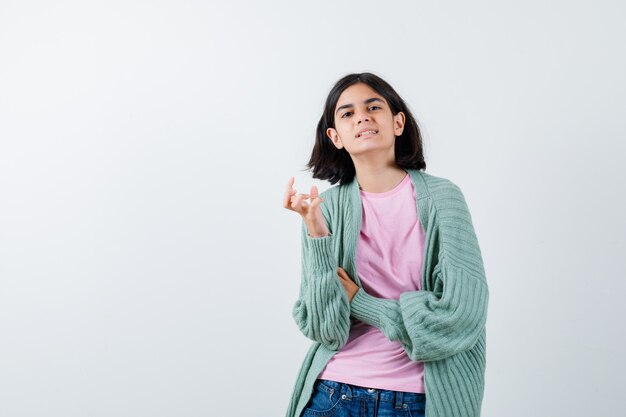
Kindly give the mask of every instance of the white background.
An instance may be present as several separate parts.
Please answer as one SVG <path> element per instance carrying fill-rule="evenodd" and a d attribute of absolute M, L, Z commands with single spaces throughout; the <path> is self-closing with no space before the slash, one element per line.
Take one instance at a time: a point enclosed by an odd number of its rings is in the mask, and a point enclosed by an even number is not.
<path fill-rule="evenodd" d="M 299 288 L 300 217 L 281 206 L 288 177 L 294 175 L 299 193 L 316 183 L 322 192 L 331 184 L 313 181 L 305 170 L 326 95 L 336 80 L 349 72 L 372 71 L 387 80 L 407 102 L 419 121 L 425 140 L 427 172 L 453 180 L 465 193 L 483 254 L 490 291 L 487 337 L 488 352 L 483 416 L 610 416 L 622 409 L 626 373 L 624 324 L 626 283 L 625 160 L 626 109 L 625 7 L 618 1 L 267 2 L 147 1 L 0 1 L 0 417 L 149 416 L 284 416 L 298 369 L 310 342 L 298 330 L 290 314 Z"/>

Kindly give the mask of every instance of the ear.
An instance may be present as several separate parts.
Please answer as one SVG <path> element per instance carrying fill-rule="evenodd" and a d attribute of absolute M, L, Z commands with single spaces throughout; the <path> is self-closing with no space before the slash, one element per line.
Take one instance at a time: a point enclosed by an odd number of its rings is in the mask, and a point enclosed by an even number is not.
<path fill-rule="evenodd" d="M 399 136 L 403 133 L 405 121 L 405 116 L 403 112 L 398 112 L 394 117 L 394 132 L 395 136 Z"/>
<path fill-rule="evenodd" d="M 326 132 L 327 135 L 333 143 L 338 149 L 342 149 L 343 145 L 339 136 L 335 129 L 331 128 L 328 128 Z"/>

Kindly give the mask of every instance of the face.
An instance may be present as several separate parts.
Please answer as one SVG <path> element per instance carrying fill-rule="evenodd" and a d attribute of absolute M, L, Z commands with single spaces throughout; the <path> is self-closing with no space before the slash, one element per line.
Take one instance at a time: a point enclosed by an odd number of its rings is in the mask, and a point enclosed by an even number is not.
<path fill-rule="evenodd" d="M 345 148 L 351 156 L 357 156 L 373 152 L 383 152 L 391 155 L 392 160 L 395 156 L 394 151 L 395 137 L 402 134 L 406 117 L 403 112 L 393 115 L 390 107 L 382 96 L 366 84 L 362 83 L 356 83 L 344 90 L 340 96 L 335 107 L 335 128 L 328 128 L 326 133 L 338 149 Z"/>

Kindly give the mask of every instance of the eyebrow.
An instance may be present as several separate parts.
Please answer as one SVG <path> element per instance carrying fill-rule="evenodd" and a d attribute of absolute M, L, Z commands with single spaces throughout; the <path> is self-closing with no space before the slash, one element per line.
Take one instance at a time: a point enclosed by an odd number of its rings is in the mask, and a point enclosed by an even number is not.
<path fill-rule="evenodd" d="M 384 104 L 383 100 L 379 99 L 380 98 L 372 97 L 374 98 L 370 98 L 363 101 L 363 104 L 368 104 L 372 102 L 376 101 L 380 102 Z M 335 115 L 341 110 L 342 110 L 346 108 L 354 107 L 355 106 L 351 103 L 340 106 L 340 107 L 337 108 Z"/>

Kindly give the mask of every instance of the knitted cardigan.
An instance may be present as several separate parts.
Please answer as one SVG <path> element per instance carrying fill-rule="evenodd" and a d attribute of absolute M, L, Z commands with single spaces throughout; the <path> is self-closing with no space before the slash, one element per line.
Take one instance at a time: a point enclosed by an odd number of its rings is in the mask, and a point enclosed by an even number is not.
<path fill-rule="evenodd" d="M 306 226 L 302 221 L 301 282 L 299 296 L 293 307 L 293 317 L 302 334 L 314 341 L 305 357 L 297 377 L 286 415 L 290 417 L 299 417 L 311 396 L 314 382 L 332 356 L 347 343 L 352 320 L 356 319 L 376 327 L 391 341 L 399 341 L 411 360 L 424 362 L 424 378 L 426 401 L 426 417 L 479 417 L 483 395 L 486 360 L 486 323 L 489 293 L 481 253 L 465 199 L 459 187 L 449 180 L 414 169 L 407 169 L 415 188 L 419 218 L 426 235 L 422 272 L 422 290 L 403 292 L 398 299 L 382 299 L 367 294 L 363 289 L 355 265 L 356 248 L 362 220 L 362 207 L 358 181 L 355 176 L 352 182 L 330 188 L 319 194 L 325 200 L 320 206 L 329 228 L 329 236 L 313 238 L 309 235 Z M 337 274 L 338 265 L 344 269 L 360 288 L 350 302 Z"/>

